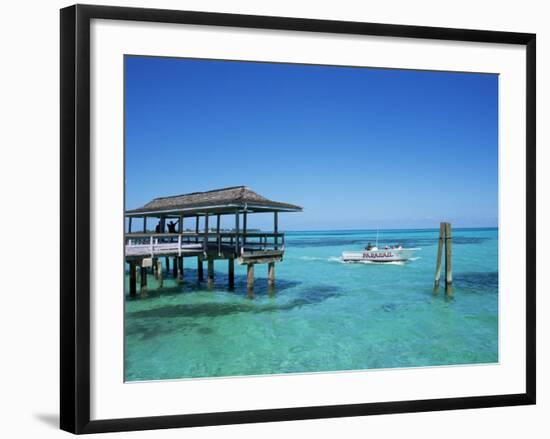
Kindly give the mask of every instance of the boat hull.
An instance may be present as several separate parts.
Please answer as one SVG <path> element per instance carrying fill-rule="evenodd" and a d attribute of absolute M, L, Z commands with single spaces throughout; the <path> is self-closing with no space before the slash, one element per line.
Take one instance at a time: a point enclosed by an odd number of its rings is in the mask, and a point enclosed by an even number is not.
<path fill-rule="evenodd" d="M 365 261 L 374 262 L 400 262 L 409 260 L 413 255 L 413 253 L 420 249 L 414 248 L 408 249 L 391 249 L 369 250 L 365 250 L 358 252 L 342 252 L 342 260 L 346 262 L 361 262 Z"/>

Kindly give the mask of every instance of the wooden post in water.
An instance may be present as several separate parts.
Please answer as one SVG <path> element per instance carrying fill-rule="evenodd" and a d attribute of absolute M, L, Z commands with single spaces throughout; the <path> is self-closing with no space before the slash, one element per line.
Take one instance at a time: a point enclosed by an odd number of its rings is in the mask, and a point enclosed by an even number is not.
<path fill-rule="evenodd" d="M 147 268 L 141 264 L 140 269 L 140 293 L 143 294 L 147 292 Z"/>
<path fill-rule="evenodd" d="M 197 265 L 198 277 L 198 281 L 202 281 L 204 280 L 203 265 L 203 261 L 201 256 L 197 256 Z"/>
<path fill-rule="evenodd" d="M 162 263 L 160 259 L 157 259 L 156 264 L 156 268 L 158 284 L 158 287 L 161 288 L 163 287 L 163 276 Z"/>
<path fill-rule="evenodd" d="M 152 269 L 155 280 L 158 280 L 159 278 L 158 262 L 158 258 L 153 258 L 152 264 L 153 268 Z"/>
<path fill-rule="evenodd" d="M 170 263 L 169 258 L 167 255 L 165 258 L 165 263 L 166 273 L 168 276 L 170 268 Z"/>
<path fill-rule="evenodd" d="M 135 297 L 136 295 L 136 266 L 135 262 L 129 262 L 129 266 L 130 284 L 129 292 L 131 297 Z"/>
<path fill-rule="evenodd" d="M 441 222 L 440 225 L 440 231 L 438 243 L 438 247 L 436 264 L 436 268 L 434 284 L 434 289 L 433 291 L 436 295 L 439 291 L 440 280 L 441 272 L 441 266 L 443 247 L 445 240 L 445 223 Z"/>
<path fill-rule="evenodd" d="M 446 274 L 445 281 L 445 291 L 447 296 L 453 296 L 452 283 L 452 247 L 451 224 L 446 222 L 445 227 L 445 249 L 446 253 L 445 260 L 445 270 Z"/>
<path fill-rule="evenodd" d="M 173 264 L 172 271 L 173 277 L 177 279 L 178 277 L 178 257 L 176 256 L 174 256 L 173 260 Z"/>
<path fill-rule="evenodd" d="M 268 285 L 269 287 L 273 287 L 275 282 L 275 263 L 273 262 L 269 262 L 268 265 Z"/>
<path fill-rule="evenodd" d="M 208 258 L 207 265 L 207 281 L 208 285 L 207 285 L 209 289 L 213 287 L 214 283 L 214 259 L 212 258 Z"/>
<path fill-rule="evenodd" d="M 183 274 L 184 272 L 183 268 L 184 268 L 183 262 L 184 258 L 182 256 L 178 256 L 177 259 L 177 277 L 178 283 L 182 283 L 183 281 Z"/>
<path fill-rule="evenodd" d="M 234 289 L 234 257 L 230 256 L 228 260 L 228 285 L 230 289 Z"/>
<path fill-rule="evenodd" d="M 249 294 L 253 292 L 254 284 L 254 264 L 248 264 L 247 267 L 247 287 Z"/>
<path fill-rule="evenodd" d="M 436 264 L 436 268 L 434 284 L 434 294 L 438 294 L 440 282 L 443 245 L 445 249 L 445 291 L 447 296 L 452 296 L 453 293 L 452 288 L 452 243 L 451 224 L 443 221 L 440 225 L 440 231 Z"/>

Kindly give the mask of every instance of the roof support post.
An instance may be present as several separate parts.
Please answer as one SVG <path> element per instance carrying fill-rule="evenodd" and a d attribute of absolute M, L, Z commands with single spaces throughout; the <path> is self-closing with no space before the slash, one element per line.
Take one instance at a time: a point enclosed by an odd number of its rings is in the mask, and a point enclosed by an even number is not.
<path fill-rule="evenodd" d="M 204 251 L 207 251 L 208 247 L 208 239 L 209 219 L 209 214 L 207 213 L 205 214 L 204 227 L 204 243 L 203 245 Z"/>
<path fill-rule="evenodd" d="M 221 215 L 217 213 L 216 230 L 217 240 L 218 252 L 218 256 L 221 256 L 221 240 L 220 229 Z"/>
<path fill-rule="evenodd" d="M 130 215 L 129 219 L 128 228 L 128 232 L 129 234 L 132 233 L 132 218 Z"/>
<path fill-rule="evenodd" d="M 278 212 L 274 212 L 274 235 L 275 233 L 274 242 L 274 249 L 277 250 L 278 248 Z"/>
<path fill-rule="evenodd" d="M 246 209 L 243 213 L 243 247 L 246 246 L 246 242 L 247 224 L 247 214 Z"/>
<path fill-rule="evenodd" d="M 236 232 L 235 239 L 235 251 L 238 257 L 239 253 L 239 235 L 240 231 L 239 218 L 239 212 L 237 211 L 235 215 L 235 234 Z"/>
<path fill-rule="evenodd" d="M 147 218 L 145 215 L 143 218 L 143 233 L 146 233 L 147 229 Z"/>
<path fill-rule="evenodd" d="M 183 215 L 180 215 L 179 219 L 178 228 L 178 233 L 180 233 L 180 235 L 183 231 L 183 223 L 184 219 Z"/>
<path fill-rule="evenodd" d="M 195 218 L 195 231 L 196 235 L 195 238 L 195 242 L 198 242 L 199 224 L 199 217 L 198 214 Z"/>

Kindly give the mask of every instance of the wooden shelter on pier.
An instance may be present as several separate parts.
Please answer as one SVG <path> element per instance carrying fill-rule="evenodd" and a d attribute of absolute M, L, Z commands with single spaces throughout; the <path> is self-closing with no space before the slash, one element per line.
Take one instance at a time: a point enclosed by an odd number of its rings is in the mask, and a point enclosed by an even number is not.
<path fill-rule="evenodd" d="M 303 209 L 297 205 L 269 200 L 245 186 L 239 186 L 167 197 L 156 198 L 142 207 L 126 211 L 125 258 L 130 267 L 130 296 L 136 295 L 136 271 L 140 273 L 141 290 L 147 289 L 147 268 L 152 268 L 156 277 L 162 281 L 162 266 L 159 258 L 165 257 L 166 270 L 169 270 L 171 257 L 174 274 L 180 282 L 183 278 L 184 257 L 197 257 L 199 281 L 203 280 L 203 261 L 207 260 L 209 288 L 214 284 L 214 260 L 228 260 L 228 280 L 230 289 L 234 286 L 234 262 L 247 265 L 247 283 L 249 291 L 253 289 L 255 264 L 268 264 L 268 283 L 273 286 L 275 275 L 275 263 L 283 260 L 285 242 L 284 233 L 279 232 L 277 215 L 281 212 L 299 212 Z M 248 215 L 255 213 L 273 213 L 273 232 L 250 231 L 247 226 Z M 221 216 L 231 215 L 234 219 L 234 228 L 229 230 L 221 228 Z M 150 230 L 152 219 L 157 224 Z M 200 217 L 204 218 L 200 228 Z"/>

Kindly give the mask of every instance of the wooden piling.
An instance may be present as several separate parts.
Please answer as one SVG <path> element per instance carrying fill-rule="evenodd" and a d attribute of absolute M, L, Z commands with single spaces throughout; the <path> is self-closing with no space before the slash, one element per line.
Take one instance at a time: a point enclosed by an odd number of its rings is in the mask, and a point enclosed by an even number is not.
<path fill-rule="evenodd" d="M 177 257 L 176 255 L 173 259 L 172 271 L 173 277 L 177 279 L 178 277 L 178 264 Z"/>
<path fill-rule="evenodd" d="M 168 256 L 166 256 L 165 259 L 165 266 L 167 276 L 169 274 L 170 266 L 170 261 Z"/>
<path fill-rule="evenodd" d="M 445 271 L 446 275 L 445 280 L 445 291 L 447 296 L 451 296 L 453 294 L 452 287 L 452 247 L 451 224 L 446 222 L 445 227 L 445 249 L 446 253 L 445 260 Z"/>
<path fill-rule="evenodd" d="M 234 289 L 234 268 L 235 264 L 234 261 L 234 257 L 230 257 L 228 260 L 228 285 L 230 289 Z"/>
<path fill-rule="evenodd" d="M 157 268 L 156 271 L 157 273 L 158 287 L 161 288 L 163 287 L 163 276 L 162 263 L 160 259 L 157 259 L 156 264 Z"/>
<path fill-rule="evenodd" d="M 275 263 L 273 262 L 269 262 L 268 265 L 268 285 L 271 287 L 273 287 L 275 282 Z"/>
<path fill-rule="evenodd" d="M 247 288 L 249 292 L 252 292 L 254 287 L 254 264 L 248 264 L 247 267 Z"/>
<path fill-rule="evenodd" d="M 445 291 L 447 296 L 452 296 L 453 292 L 452 285 L 452 239 L 451 224 L 443 221 L 440 225 L 440 231 L 436 264 L 436 268 L 434 284 L 434 294 L 438 294 L 441 274 L 441 266 L 443 250 L 443 245 L 445 248 Z"/>
<path fill-rule="evenodd" d="M 182 283 L 183 281 L 184 268 L 183 261 L 184 258 L 182 256 L 178 256 L 177 259 L 177 277 L 178 283 Z"/>
<path fill-rule="evenodd" d="M 198 281 L 203 281 L 204 279 L 203 266 L 203 262 L 202 257 L 198 256 L 197 259 L 197 267 L 198 277 Z"/>
<path fill-rule="evenodd" d="M 129 292 L 131 297 L 135 297 L 136 295 L 136 266 L 135 262 L 129 262 L 129 266 L 130 282 Z"/>
<path fill-rule="evenodd" d="M 213 258 L 209 258 L 207 262 L 207 276 L 208 288 L 212 288 L 214 284 L 214 260 Z"/>
<path fill-rule="evenodd" d="M 147 268 L 142 265 L 141 267 L 140 265 L 140 293 L 143 294 L 147 292 Z"/>
<path fill-rule="evenodd" d="M 158 258 L 153 258 L 152 264 L 153 266 L 153 275 L 155 280 L 158 280 L 159 278 L 159 271 L 158 262 Z"/>
<path fill-rule="evenodd" d="M 445 223 L 441 222 L 440 225 L 440 231 L 438 245 L 435 276 L 434 285 L 434 293 L 438 293 L 439 289 L 441 272 L 441 266 L 443 246 L 445 241 Z"/>

